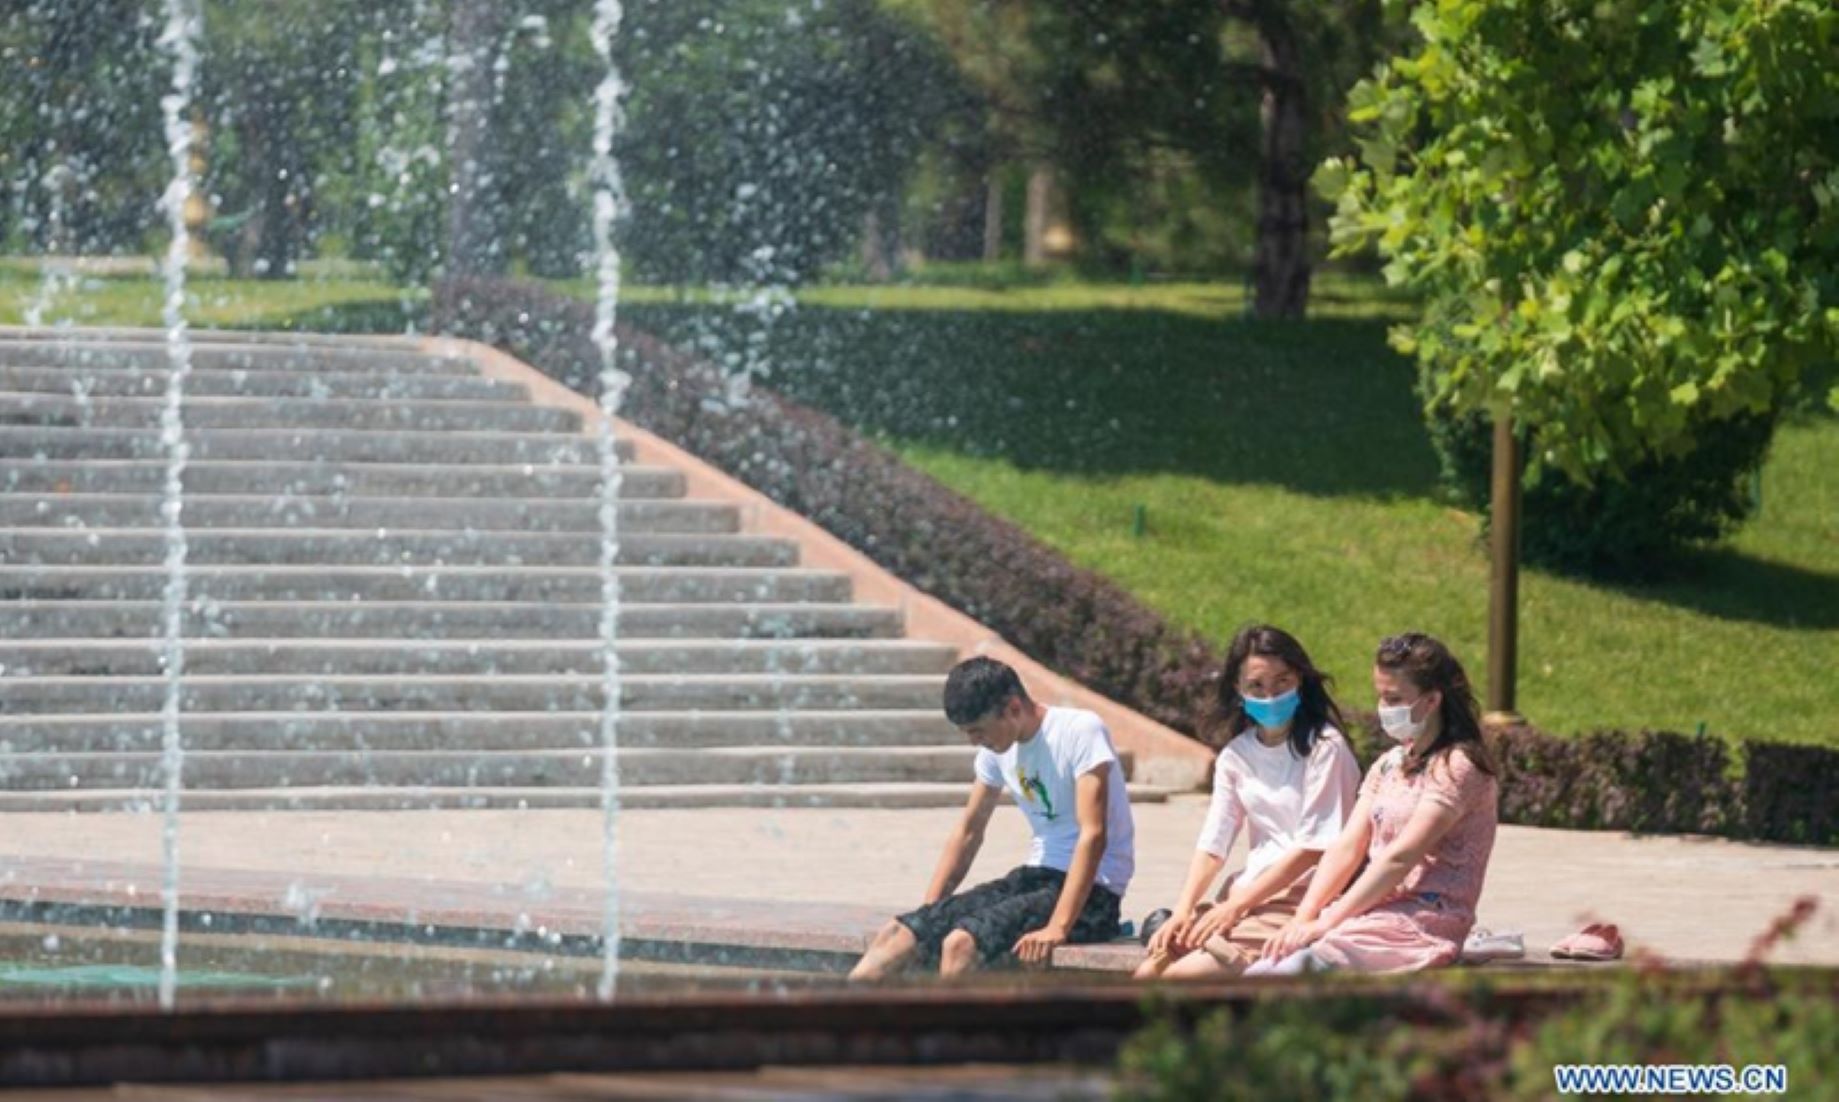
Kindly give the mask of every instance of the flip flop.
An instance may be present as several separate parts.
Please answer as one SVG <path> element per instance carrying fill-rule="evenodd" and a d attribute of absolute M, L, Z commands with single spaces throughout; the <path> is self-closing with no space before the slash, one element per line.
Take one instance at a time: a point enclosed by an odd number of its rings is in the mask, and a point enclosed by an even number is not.
<path fill-rule="evenodd" d="M 1552 947 L 1551 956 L 1557 959 L 1599 962 L 1611 961 L 1622 958 L 1624 945 L 1617 927 L 1611 924 L 1591 924 L 1582 930 L 1563 939 Z"/>

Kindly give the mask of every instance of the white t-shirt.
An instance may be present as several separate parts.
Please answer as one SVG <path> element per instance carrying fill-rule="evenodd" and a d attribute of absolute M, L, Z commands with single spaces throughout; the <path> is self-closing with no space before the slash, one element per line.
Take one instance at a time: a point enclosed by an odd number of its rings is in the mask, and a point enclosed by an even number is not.
<path fill-rule="evenodd" d="M 1242 878 L 1250 881 L 1289 851 L 1299 848 L 1324 850 L 1341 831 L 1356 800 L 1360 781 L 1360 769 L 1343 735 L 1331 726 L 1322 728 L 1307 759 L 1297 756 L 1288 741 L 1272 748 L 1259 740 L 1255 726 L 1234 737 L 1217 755 L 1211 805 L 1196 847 L 1223 859 L 1228 856 L 1241 825 L 1249 825 L 1250 851 Z"/>
<path fill-rule="evenodd" d="M 1091 711 L 1050 706 L 1039 732 L 999 755 L 980 747 L 975 758 L 975 779 L 992 788 L 1007 788 L 1027 818 L 1034 838 L 1026 865 L 1068 870 L 1080 835 L 1076 807 L 1076 780 L 1099 767 L 1109 770 L 1106 845 L 1095 881 L 1122 897 L 1134 870 L 1134 827 L 1122 768 L 1103 721 Z"/>

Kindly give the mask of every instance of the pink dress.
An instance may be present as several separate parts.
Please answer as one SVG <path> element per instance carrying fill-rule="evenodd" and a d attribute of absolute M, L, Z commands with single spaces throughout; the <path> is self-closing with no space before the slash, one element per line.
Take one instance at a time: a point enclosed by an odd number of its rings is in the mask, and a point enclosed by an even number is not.
<path fill-rule="evenodd" d="M 1391 895 L 1366 913 L 1345 920 L 1312 946 L 1315 959 L 1332 968 L 1371 972 L 1409 971 L 1455 963 L 1472 926 L 1497 828 L 1498 779 L 1480 769 L 1461 751 L 1446 752 L 1414 777 L 1406 777 L 1402 765 L 1406 748 L 1398 747 L 1382 756 L 1369 771 L 1359 791 L 1372 799 L 1372 829 L 1367 858 L 1375 858 L 1396 840 L 1423 799 L 1454 809 L 1460 817 L 1429 854 L 1409 872 Z"/>

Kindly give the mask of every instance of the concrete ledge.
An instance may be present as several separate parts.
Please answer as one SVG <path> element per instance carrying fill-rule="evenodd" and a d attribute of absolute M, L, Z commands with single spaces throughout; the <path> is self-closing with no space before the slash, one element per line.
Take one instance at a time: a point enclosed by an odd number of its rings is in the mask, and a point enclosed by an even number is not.
<path fill-rule="evenodd" d="M 1130 974 L 1142 962 L 1147 952 L 1137 941 L 1131 939 L 1096 944 L 1061 947 L 1055 954 L 1052 965 L 1057 969 L 1099 973 Z M 1529 949 L 1527 955 L 1519 960 L 1497 960 L 1478 963 L 1462 960 L 1461 967 L 1470 968 L 1486 966 L 1491 970 L 1542 969 L 1565 967 L 1595 968 L 1613 966 L 1615 962 L 1604 965 L 1554 959 L 1547 952 Z M 1709 966 L 1707 962 L 1671 961 L 1669 965 L 1686 967 Z"/>
<path fill-rule="evenodd" d="M 603 895 L 597 891 L 556 887 L 536 893 L 518 885 L 424 879 L 389 878 L 194 867 L 185 870 L 182 904 L 186 928 L 222 933 L 247 932 L 362 940 L 386 956 L 395 942 L 506 947 L 508 938 L 528 951 L 597 956 L 603 918 Z M 838 972 L 853 963 L 888 916 L 873 908 L 837 904 L 717 899 L 627 891 L 621 894 L 621 937 L 632 941 L 633 957 L 750 968 L 784 967 L 800 959 L 803 971 Z M 157 865 L 126 862 L 0 857 L 0 919 L 91 927 L 103 935 L 108 927 L 158 925 L 163 873 Z"/>
<path fill-rule="evenodd" d="M 1102 716 L 1119 751 L 1133 755 L 1136 765 L 1133 781 L 1180 790 L 1202 789 L 1210 782 L 1213 752 L 1201 744 L 1059 674 L 1022 653 L 984 625 L 899 578 L 828 531 L 677 446 L 628 422 L 617 420 L 616 435 L 632 444 L 635 461 L 643 465 L 672 467 L 684 472 L 689 497 L 741 505 L 742 531 L 786 539 L 798 544 L 802 566 L 838 571 L 850 577 L 857 600 L 901 610 L 905 638 L 948 644 L 962 657 L 981 653 L 1012 665 L 1036 698 L 1046 703 L 1086 708 Z M 580 413 L 584 435 L 598 436 L 603 426 L 597 404 L 502 351 L 479 342 L 430 337 L 421 346 L 429 355 L 472 359 L 486 377 L 524 385 L 536 403 Z"/>
<path fill-rule="evenodd" d="M 317 874 L 307 878 L 288 872 L 188 867 L 181 899 L 186 929 L 219 934 L 255 933 L 333 939 L 390 954 L 392 944 L 475 945 L 574 956 L 597 956 L 603 912 L 600 891 L 556 887 L 536 893 L 512 884 Z M 745 900 L 626 891 L 621 896 L 622 957 L 719 968 L 770 969 L 821 975 L 845 973 L 890 916 L 878 908 L 847 904 Z M 154 864 L 0 856 L 0 920 L 104 928 L 158 926 L 162 869 Z M 1059 948 L 1050 963 L 1053 971 L 1124 976 L 1135 970 L 1145 951 L 1133 938 Z M 1489 970 L 1584 971 L 1613 966 L 1556 960 L 1535 949 L 1522 960 L 1487 962 Z M 1713 967 L 1712 961 L 1670 960 L 1670 967 Z"/>
<path fill-rule="evenodd" d="M 531 788 L 503 786 L 415 787 L 366 784 L 358 787 L 298 786 L 283 788 L 190 789 L 182 796 L 185 812 L 296 810 L 368 812 L 503 809 L 595 809 L 604 799 L 599 789 L 552 784 Z M 623 811 L 718 808 L 803 809 L 922 809 L 962 807 L 966 795 L 963 782 L 756 783 L 634 785 L 622 791 L 619 803 Z M 150 812 L 159 809 L 164 794 L 154 787 L 0 791 L 0 813 Z M 1127 792 L 1133 805 L 1165 802 L 1166 790 L 1131 784 Z"/>

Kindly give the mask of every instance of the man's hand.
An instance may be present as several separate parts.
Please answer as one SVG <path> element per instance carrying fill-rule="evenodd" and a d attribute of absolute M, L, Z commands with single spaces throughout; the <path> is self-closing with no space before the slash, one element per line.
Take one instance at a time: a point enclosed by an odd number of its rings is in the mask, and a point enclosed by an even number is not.
<path fill-rule="evenodd" d="M 1261 957 L 1279 962 L 1294 953 L 1315 943 L 1329 930 L 1329 925 L 1319 918 L 1308 920 L 1297 918 L 1289 923 L 1265 944 Z"/>
<path fill-rule="evenodd" d="M 1240 909 L 1223 904 L 1217 904 L 1209 909 L 1195 921 L 1180 944 L 1182 948 L 1190 950 L 1198 949 L 1214 936 L 1227 936 L 1243 917 Z"/>
<path fill-rule="evenodd" d="M 1031 965 L 1046 965 L 1050 960 L 1055 947 L 1067 943 L 1069 932 L 1050 925 L 1024 935 L 1013 946 L 1012 951 L 1023 963 Z"/>

